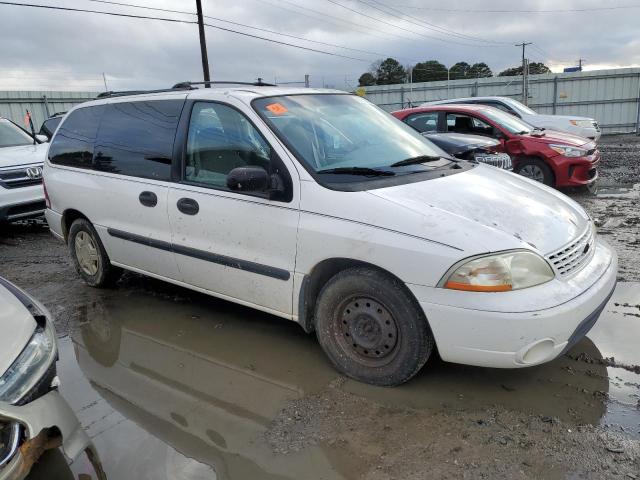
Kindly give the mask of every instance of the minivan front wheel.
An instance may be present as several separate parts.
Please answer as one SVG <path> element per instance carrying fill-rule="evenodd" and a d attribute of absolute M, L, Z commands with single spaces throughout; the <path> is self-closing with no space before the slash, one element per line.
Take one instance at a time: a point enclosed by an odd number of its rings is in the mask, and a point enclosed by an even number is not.
<path fill-rule="evenodd" d="M 414 376 L 427 361 L 434 348 L 434 340 L 423 313 L 401 283 L 392 277 L 374 269 L 357 267 L 340 272 L 330 279 L 320 293 L 315 310 L 316 333 L 320 344 L 336 368 L 348 376 L 367 383 L 384 386 L 394 386 L 405 382 Z"/>
<path fill-rule="evenodd" d="M 111 265 L 109 258 L 95 229 L 88 220 L 81 218 L 74 221 L 70 228 L 68 238 L 68 247 L 76 270 L 87 284 L 94 287 L 103 287 L 113 285 L 119 277 L 122 270 Z"/>

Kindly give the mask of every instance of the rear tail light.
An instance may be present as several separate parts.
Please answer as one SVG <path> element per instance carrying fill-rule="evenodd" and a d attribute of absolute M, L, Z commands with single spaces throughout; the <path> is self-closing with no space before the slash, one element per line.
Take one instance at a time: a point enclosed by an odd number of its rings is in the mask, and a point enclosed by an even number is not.
<path fill-rule="evenodd" d="M 46 208 L 50 209 L 51 208 L 51 204 L 49 196 L 47 191 L 46 184 L 46 183 L 43 178 L 43 186 L 45 201 Z"/>

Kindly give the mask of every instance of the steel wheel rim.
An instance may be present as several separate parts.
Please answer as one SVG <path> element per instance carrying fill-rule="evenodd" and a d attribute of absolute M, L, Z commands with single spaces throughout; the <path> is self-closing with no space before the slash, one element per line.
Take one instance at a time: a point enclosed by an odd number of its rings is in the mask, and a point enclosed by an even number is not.
<path fill-rule="evenodd" d="M 388 364 L 396 355 L 399 343 L 399 332 L 396 321 L 387 307 L 379 301 L 368 296 L 362 295 L 355 295 L 343 301 L 338 309 L 334 320 L 335 324 L 334 333 L 336 339 L 341 348 L 350 359 L 369 366 L 380 366 Z"/>
<path fill-rule="evenodd" d="M 536 165 L 526 165 L 520 169 L 519 173 L 523 176 L 539 182 L 544 184 L 544 173 L 540 167 Z"/>
<path fill-rule="evenodd" d="M 82 271 L 88 275 L 93 276 L 98 272 L 99 264 L 99 259 L 97 247 L 92 237 L 87 232 L 81 231 L 76 235 L 74 242 L 76 257 Z"/>

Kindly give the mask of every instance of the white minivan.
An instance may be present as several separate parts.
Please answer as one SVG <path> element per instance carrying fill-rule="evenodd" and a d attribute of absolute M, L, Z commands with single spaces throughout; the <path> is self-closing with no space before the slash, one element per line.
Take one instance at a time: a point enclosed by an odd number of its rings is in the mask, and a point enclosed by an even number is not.
<path fill-rule="evenodd" d="M 315 331 L 322 347 L 335 366 L 350 377 L 378 385 L 397 385 L 413 377 L 436 351 L 446 361 L 491 367 L 513 368 L 539 364 L 559 356 L 587 333 L 602 311 L 616 284 L 617 254 L 597 236 L 592 220 L 579 205 L 553 189 L 497 168 L 451 158 L 417 132 L 364 99 L 339 91 L 252 86 L 195 89 L 187 84 L 169 91 L 125 96 L 115 95 L 79 105 L 68 113 L 52 139 L 45 168 L 46 216 L 53 234 L 65 241 L 80 276 L 92 287 L 112 283 L 124 268 L 297 321 L 308 332 Z"/>

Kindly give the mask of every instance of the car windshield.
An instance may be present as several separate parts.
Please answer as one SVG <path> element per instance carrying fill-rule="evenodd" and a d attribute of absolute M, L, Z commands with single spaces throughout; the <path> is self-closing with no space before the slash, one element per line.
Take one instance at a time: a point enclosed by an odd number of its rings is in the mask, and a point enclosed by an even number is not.
<path fill-rule="evenodd" d="M 11 122 L 5 119 L 0 119 L 0 148 L 33 144 L 33 138 L 21 129 Z"/>
<path fill-rule="evenodd" d="M 501 127 L 505 129 L 511 133 L 518 134 L 531 133 L 534 129 L 534 127 L 512 115 L 495 108 L 487 108 L 482 110 L 482 113 L 487 117 L 495 122 Z"/>
<path fill-rule="evenodd" d="M 388 170 L 393 167 L 394 173 L 406 173 L 431 169 L 449 164 L 450 160 L 435 161 L 442 157 L 449 158 L 445 153 L 414 130 L 366 100 L 356 96 L 344 94 L 303 94 L 297 95 L 262 98 L 253 102 L 254 107 L 276 133 L 308 168 L 317 173 L 343 173 L 366 174 L 374 170 Z M 402 169 L 396 167 L 412 164 L 414 168 Z"/>
<path fill-rule="evenodd" d="M 527 106 L 522 103 L 512 99 L 505 99 L 504 102 L 506 103 L 518 112 L 530 115 L 537 115 L 537 113 L 533 110 Z"/>

